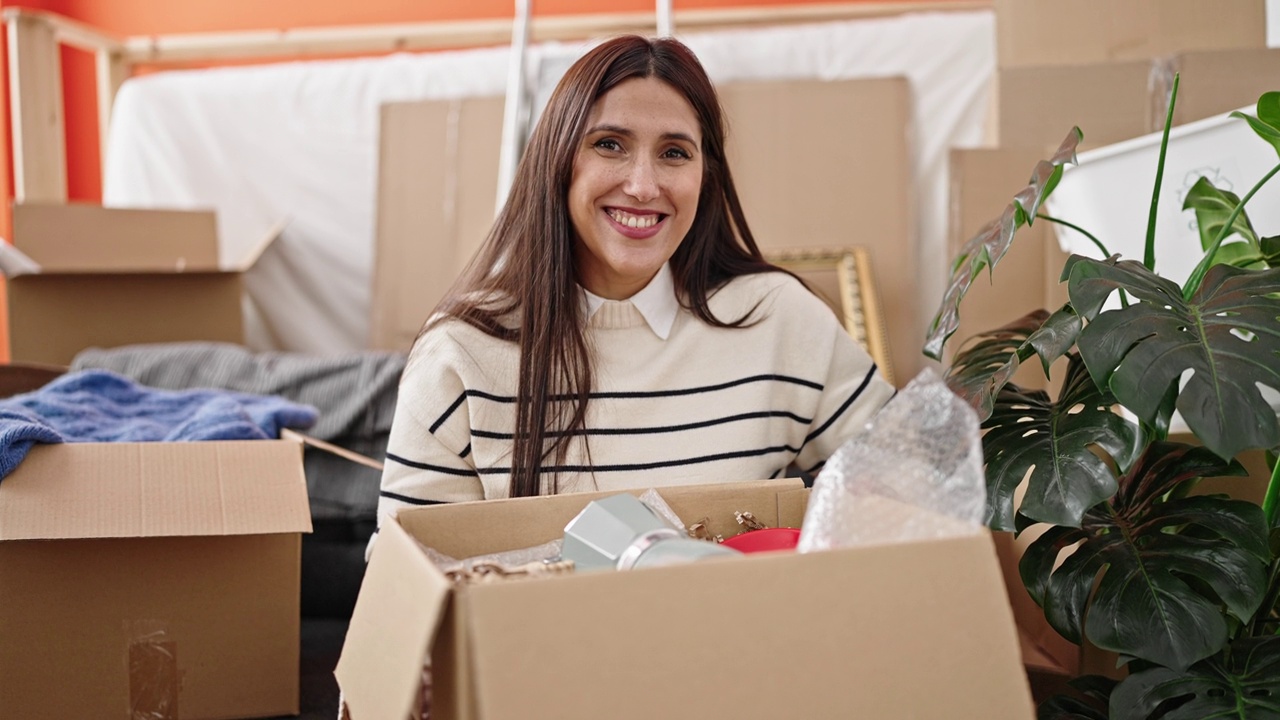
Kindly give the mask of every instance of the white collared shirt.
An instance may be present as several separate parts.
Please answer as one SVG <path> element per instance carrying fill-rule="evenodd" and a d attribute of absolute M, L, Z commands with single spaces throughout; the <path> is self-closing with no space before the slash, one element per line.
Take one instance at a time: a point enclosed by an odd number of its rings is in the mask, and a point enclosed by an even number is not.
<path fill-rule="evenodd" d="M 675 295 L 673 274 L 668 263 L 664 265 L 646 286 L 630 298 L 618 301 L 612 301 L 598 296 L 581 287 L 585 304 L 585 317 L 588 321 L 607 302 L 629 302 L 637 309 L 653 332 L 663 340 L 667 340 L 679 309 L 679 304 Z"/>

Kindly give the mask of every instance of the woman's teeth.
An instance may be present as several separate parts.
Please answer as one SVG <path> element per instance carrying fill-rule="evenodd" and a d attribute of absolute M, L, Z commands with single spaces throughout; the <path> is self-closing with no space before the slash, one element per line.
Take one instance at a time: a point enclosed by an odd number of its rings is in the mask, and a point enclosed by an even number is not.
<path fill-rule="evenodd" d="M 632 228 L 641 229 L 651 227 L 657 223 L 660 217 L 658 214 L 636 215 L 613 209 L 606 210 L 611 218 L 620 224 Z"/>

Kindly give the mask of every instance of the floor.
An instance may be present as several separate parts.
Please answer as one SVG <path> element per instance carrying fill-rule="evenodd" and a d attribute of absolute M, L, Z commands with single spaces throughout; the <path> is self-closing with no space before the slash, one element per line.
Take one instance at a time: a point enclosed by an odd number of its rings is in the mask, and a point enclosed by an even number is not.
<path fill-rule="evenodd" d="M 297 718 L 301 720 L 338 720 L 338 688 L 333 675 L 347 627 L 347 621 L 340 619 L 308 619 L 302 620 L 301 637 L 300 685 L 300 714 L 296 716 L 283 716 L 268 720 L 283 720 Z"/>

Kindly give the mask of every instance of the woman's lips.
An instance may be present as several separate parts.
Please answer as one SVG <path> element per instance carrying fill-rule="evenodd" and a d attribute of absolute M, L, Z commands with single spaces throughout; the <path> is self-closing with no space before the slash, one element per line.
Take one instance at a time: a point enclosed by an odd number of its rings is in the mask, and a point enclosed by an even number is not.
<path fill-rule="evenodd" d="M 660 231 L 667 216 L 660 213 L 636 213 L 614 208 L 606 208 L 605 214 L 613 228 L 622 235 L 631 239 L 641 240 L 653 237 Z"/>

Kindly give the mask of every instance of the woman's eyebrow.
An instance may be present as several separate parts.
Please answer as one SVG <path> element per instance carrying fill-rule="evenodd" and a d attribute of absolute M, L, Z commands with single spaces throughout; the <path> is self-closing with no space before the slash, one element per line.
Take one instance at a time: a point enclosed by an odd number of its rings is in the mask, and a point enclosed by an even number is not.
<path fill-rule="evenodd" d="M 603 132 L 619 135 L 630 138 L 635 136 L 635 132 L 625 127 L 609 124 L 599 124 L 588 129 L 585 134 L 592 134 Z M 679 140 L 684 141 L 696 146 L 698 143 L 693 137 L 686 133 L 680 132 L 669 132 L 661 134 L 661 138 L 665 140 Z"/>

